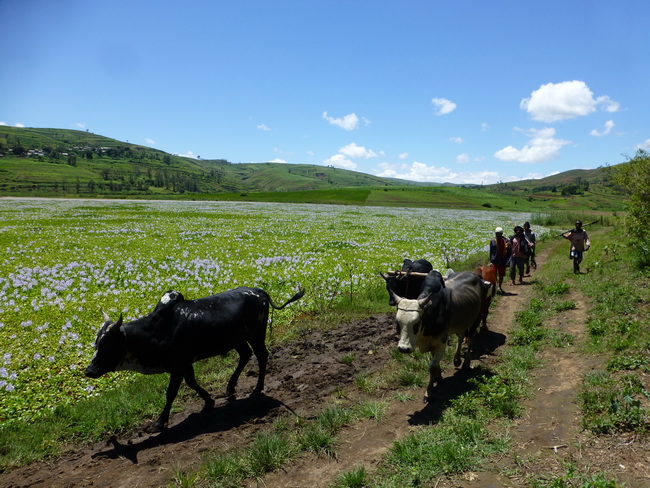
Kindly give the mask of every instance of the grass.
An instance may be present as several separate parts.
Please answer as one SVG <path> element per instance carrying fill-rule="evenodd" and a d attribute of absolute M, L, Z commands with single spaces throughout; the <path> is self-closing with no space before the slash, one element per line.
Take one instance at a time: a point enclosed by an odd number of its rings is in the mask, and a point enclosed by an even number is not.
<path fill-rule="evenodd" d="M 612 434 L 626 432 L 647 435 L 650 418 L 650 382 L 647 377 L 650 361 L 650 332 L 645 325 L 650 321 L 650 312 L 644 304 L 650 300 L 647 284 L 650 278 L 647 270 L 638 268 L 638 262 L 631 246 L 623 235 L 611 232 L 606 238 L 616 240 L 618 252 L 613 253 L 610 246 L 601 248 L 599 255 L 592 256 L 600 264 L 590 273 L 576 278 L 576 284 L 592 301 L 587 327 L 587 351 L 593 354 L 603 354 L 606 358 L 604 368 L 585 377 L 579 396 L 583 417 L 583 428 L 597 434 Z"/>
<path fill-rule="evenodd" d="M 429 486 L 441 477 L 479 469 L 483 462 L 508 451 L 507 438 L 498 438 L 499 429 L 484 430 L 486 425 L 514 418 L 521 414 L 521 399 L 530 394 L 528 380 L 529 370 L 539 366 L 538 352 L 543 346 L 566 347 L 574 344 L 575 338 L 561 330 L 549 329 L 546 325 L 553 316 L 575 308 L 575 302 L 565 298 L 573 286 L 593 297 L 589 331 L 593 337 L 588 348 L 595 354 L 611 352 L 611 358 L 607 363 L 607 370 L 594 373 L 586 377 L 578 397 L 582 407 L 584 428 L 598 435 L 632 432 L 641 435 L 648 435 L 650 395 L 646 372 L 650 363 L 647 351 L 650 344 L 647 332 L 639 328 L 639 324 L 648 322 L 644 305 L 647 301 L 647 286 L 639 286 L 647 277 L 637 272 L 634 280 L 629 279 L 635 272 L 628 268 L 621 270 L 622 252 L 618 253 L 615 261 L 605 255 L 598 271 L 574 277 L 570 265 L 564 258 L 563 243 L 551 242 L 557 249 L 543 270 L 536 275 L 536 295 L 525 310 L 516 313 L 516 323 L 508 336 L 508 345 L 502 352 L 501 361 L 495 370 L 471 380 L 476 387 L 451 403 L 434 429 L 423 429 L 396 444 L 369 486 L 391 487 Z M 573 487 L 618 487 L 624 486 L 605 473 L 594 473 L 589 466 L 568 466 L 565 475 L 554 474 L 542 479 L 526 479 L 530 486 Z M 404 364 L 396 379 L 405 383 L 410 374 L 418 369 L 412 364 Z M 593 253 L 587 256 L 592 259 L 602 259 Z M 599 234 L 594 232 L 595 242 L 600 240 Z"/>
<path fill-rule="evenodd" d="M 198 473 L 185 473 L 186 477 L 194 479 L 196 483 L 221 488 L 239 487 L 248 478 L 260 478 L 265 474 L 273 471 L 288 463 L 301 453 L 308 452 L 335 459 L 337 455 L 336 447 L 338 440 L 337 436 L 342 429 L 351 423 L 364 419 L 379 419 L 387 405 L 381 402 L 367 401 L 347 406 L 336 404 L 327 405 L 315 419 L 309 419 L 294 417 L 284 417 L 276 421 L 271 428 L 262 430 L 256 435 L 250 444 L 229 450 L 213 452 L 206 455 L 202 467 Z M 347 482 L 351 482 L 356 477 L 351 474 Z"/>
<path fill-rule="evenodd" d="M 644 399 L 647 406 L 650 396 L 643 381 L 638 375 L 631 373 L 618 376 L 613 376 L 606 372 L 596 372 L 585 377 L 581 390 L 578 396 L 583 414 L 583 427 L 596 434 L 611 434 L 625 432 L 632 432 L 640 434 L 646 434 L 650 432 L 650 408 L 641 404 Z"/>
<path fill-rule="evenodd" d="M 341 478 L 336 483 L 362 483 L 373 486 L 422 486 L 442 476 L 480 468 L 485 461 L 508 451 L 508 437 L 486 427 L 517 417 L 521 411 L 521 400 L 529 395 L 528 372 L 540 364 L 536 352 L 545 345 L 569 344 L 572 338 L 545 327 L 548 318 L 570 306 L 566 296 L 572 287 L 578 287 L 592 298 L 593 306 L 588 325 L 588 350 L 592 353 L 611 355 L 605 370 L 587 378 L 580 392 L 586 429 L 600 435 L 625 431 L 647 435 L 649 387 L 642 373 L 647 372 L 650 335 L 642 325 L 649 323 L 643 304 L 647 303 L 647 276 L 635 269 L 623 246 L 615 256 L 594 247 L 587 256 L 589 263 L 600 262 L 591 274 L 573 276 L 564 252 L 556 252 L 540 277 L 536 296 L 523 311 L 517 313 L 517 322 L 502 353 L 500 363 L 491 371 L 485 371 L 472 381 L 474 388 L 448 405 L 436 426 L 418 429 L 395 445 L 376 473 L 350 471 L 347 481 Z M 320 456 L 335 457 L 340 429 L 359 419 L 381 420 L 385 407 L 383 402 L 369 401 L 353 407 L 329 405 L 313 420 L 284 419 L 261 433 L 248 446 L 208 454 L 199 474 L 175 471 L 175 483 L 182 487 L 205 482 L 210 486 L 240 486 L 245 479 L 259 477 L 287 463 L 301 452 L 312 452 Z M 9 466 L 60 452 L 62 441 L 83 442 L 126 430 L 159 413 L 167 377 L 135 377 L 134 390 L 150 390 L 150 396 L 135 405 L 128 404 L 135 395 L 126 390 L 122 396 L 115 389 L 115 397 L 103 394 L 77 406 L 61 406 L 36 423 L 32 431 L 26 423 L 5 424 L 0 439 L 0 452 Z M 380 379 L 363 371 L 358 373 L 355 383 L 360 391 L 375 395 L 383 381 L 393 382 L 394 387 L 419 387 L 418 381 L 427 382 L 429 357 L 425 355 L 407 355 L 392 353 L 397 372 L 388 379 Z M 355 290 L 354 297 L 361 296 L 362 314 L 370 313 L 381 303 L 385 306 L 385 293 L 380 286 L 370 291 Z M 573 482 L 616 483 L 603 476 L 588 477 L 577 470 L 549 481 L 557 486 L 571 486 Z M 337 322 L 355 310 L 354 301 L 344 299 L 324 308 L 328 313 L 318 318 Z M 230 372 L 232 359 L 226 358 L 218 369 Z M 413 396 L 397 392 L 401 402 Z M 216 376 L 210 379 L 216 386 L 223 378 Z M 352 365 L 355 359 L 349 356 L 344 362 Z"/>
<path fill-rule="evenodd" d="M 364 466 L 358 466 L 347 472 L 342 473 L 338 475 L 333 488 L 363 488 L 367 487 L 367 480 L 368 474 Z"/>

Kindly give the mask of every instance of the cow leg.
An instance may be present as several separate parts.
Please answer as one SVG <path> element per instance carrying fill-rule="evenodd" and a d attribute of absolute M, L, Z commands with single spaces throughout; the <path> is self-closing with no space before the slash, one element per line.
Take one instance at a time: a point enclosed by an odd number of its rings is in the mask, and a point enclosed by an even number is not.
<path fill-rule="evenodd" d="M 253 392 L 252 391 L 252 396 L 259 395 L 263 391 L 264 385 L 265 376 L 269 353 L 263 341 L 260 344 L 256 343 L 251 344 L 255 355 L 257 358 L 259 366 L 259 372 L 257 384 Z"/>
<path fill-rule="evenodd" d="M 170 381 L 166 393 L 166 403 L 162 413 L 158 419 L 153 425 L 150 430 L 152 432 L 161 432 L 168 421 L 171 410 L 172 404 L 178 393 L 179 388 L 183 378 L 183 372 L 175 372 L 170 374 Z"/>
<path fill-rule="evenodd" d="M 246 342 L 243 342 L 235 347 L 235 349 L 239 354 L 240 357 L 239 362 L 228 383 L 226 393 L 227 397 L 232 400 L 236 397 L 235 392 L 236 387 L 238 379 L 244 368 L 250 359 L 252 355 L 252 350 Z"/>
<path fill-rule="evenodd" d="M 465 333 L 459 333 L 458 335 L 457 333 L 458 340 L 457 347 L 454 356 L 453 362 L 455 367 L 459 367 L 461 364 L 461 360 L 460 358 L 462 345 L 463 341 L 466 336 Z"/>
<path fill-rule="evenodd" d="M 423 401 L 424 403 L 428 403 L 430 398 L 433 398 L 434 383 L 442 381 L 442 377 L 440 363 L 445 350 L 445 342 L 437 344 L 432 352 L 432 359 L 429 366 L 430 379 Z"/>
<path fill-rule="evenodd" d="M 470 329 L 465 333 L 467 338 L 467 349 L 465 359 L 462 366 L 462 370 L 469 370 L 471 365 L 471 354 L 473 347 L 473 343 L 479 326 L 481 321 L 481 317 L 478 317 Z"/>
<path fill-rule="evenodd" d="M 204 411 L 209 410 L 214 407 L 214 401 L 211 397 L 209 393 L 200 386 L 198 384 L 195 378 L 194 370 L 192 364 L 190 366 L 183 376 L 187 385 L 198 393 L 205 402 Z"/>

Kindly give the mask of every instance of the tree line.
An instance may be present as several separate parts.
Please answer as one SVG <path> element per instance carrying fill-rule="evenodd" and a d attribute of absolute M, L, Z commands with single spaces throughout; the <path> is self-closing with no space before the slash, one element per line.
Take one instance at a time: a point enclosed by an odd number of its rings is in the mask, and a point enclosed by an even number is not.
<path fill-rule="evenodd" d="M 640 148 L 636 154 L 623 164 L 607 168 L 615 185 L 631 196 L 628 205 L 628 213 L 625 220 L 625 224 L 628 232 L 636 241 L 635 250 L 639 257 L 639 264 L 644 268 L 650 267 L 650 153 Z"/>

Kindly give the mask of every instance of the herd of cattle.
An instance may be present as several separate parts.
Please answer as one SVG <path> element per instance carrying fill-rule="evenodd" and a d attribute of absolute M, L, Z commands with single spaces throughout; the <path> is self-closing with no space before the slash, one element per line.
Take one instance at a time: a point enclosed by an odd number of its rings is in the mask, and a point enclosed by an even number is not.
<path fill-rule="evenodd" d="M 222 293 L 195 300 L 187 300 L 177 291 L 166 292 L 152 312 L 143 317 L 124 323 L 121 314 L 116 323 L 103 311 L 104 324 L 97 333 L 94 357 L 85 371 L 86 377 L 97 378 L 111 371 L 128 370 L 147 374 L 170 373 L 170 380 L 167 388 L 165 408 L 150 430 L 156 432 L 162 430 L 168 421 L 172 405 L 183 379 L 204 401 L 206 411 L 215 405 L 209 393 L 197 384 L 192 363 L 202 359 L 225 354 L 234 349 L 239 355 L 239 362 L 227 385 L 226 396 L 234 398 L 238 378 L 254 353 L 258 361 L 259 371 L 257 383 L 252 395 L 259 395 L 263 390 L 268 355 L 265 342 L 270 307 L 281 309 L 304 296 L 302 289 L 281 306 L 275 306 L 267 292 L 259 288 L 240 287 Z M 461 364 L 460 352 L 463 341 L 467 338 L 467 349 L 462 368 L 469 368 L 472 344 L 481 322 L 485 325 L 489 305 L 496 292 L 496 277 L 492 268 L 483 267 L 471 272 L 450 272 L 444 277 L 425 260 L 404 260 L 403 270 L 384 275 L 391 305 L 397 306 L 398 350 L 407 354 L 418 348 L 422 353 L 431 352 L 430 377 L 424 401 L 432 397 L 434 384 L 442 379 L 440 365 L 450 333 L 458 335 L 458 344 L 454 358 L 456 368 Z"/>

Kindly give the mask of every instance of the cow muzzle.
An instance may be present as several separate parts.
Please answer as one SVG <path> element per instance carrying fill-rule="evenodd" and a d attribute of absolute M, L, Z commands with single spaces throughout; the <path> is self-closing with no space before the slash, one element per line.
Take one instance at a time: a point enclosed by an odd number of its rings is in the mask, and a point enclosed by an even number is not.
<path fill-rule="evenodd" d="M 94 365 L 91 365 L 86 368 L 84 372 L 85 376 L 86 376 L 90 378 L 96 379 L 102 376 L 104 374 L 99 370 L 100 369 L 92 366 Z"/>
<path fill-rule="evenodd" d="M 413 349 L 409 346 L 398 346 L 398 351 L 405 354 L 409 354 L 413 352 Z"/>

